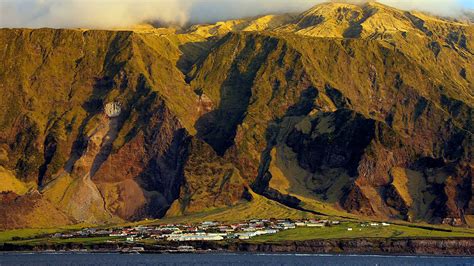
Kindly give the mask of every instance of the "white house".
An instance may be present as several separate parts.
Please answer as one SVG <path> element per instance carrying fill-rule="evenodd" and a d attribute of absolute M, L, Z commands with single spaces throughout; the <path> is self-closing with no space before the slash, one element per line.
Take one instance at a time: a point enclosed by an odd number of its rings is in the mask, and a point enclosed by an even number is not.
<path fill-rule="evenodd" d="M 307 223 L 307 225 L 306 223 L 307 227 L 323 227 L 326 225 L 323 223 Z"/>

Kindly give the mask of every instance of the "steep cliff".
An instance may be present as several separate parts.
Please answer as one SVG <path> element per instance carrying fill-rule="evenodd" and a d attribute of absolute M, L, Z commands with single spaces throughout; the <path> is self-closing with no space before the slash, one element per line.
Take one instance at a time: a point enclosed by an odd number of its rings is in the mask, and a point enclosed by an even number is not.
<path fill-rule="evenodd" d="M 2 166 L 13 171 L 8 178 L 25 185 L 29 184 L 30 194 L 38 190 L 42 196 L 75 221 L 95 223 L 162 217 L 180 194 L 180 189 L 185 181 L 184 168 L 188 156 L 193 156 L 193 151 L 187 152 L 193 127 L 198 114 L 199 98 L 185 82 L 184 76 L 178 68 L 178 60 L 183 59 L 180 48 L 187 40 L 129 32 L 60 30 L 2 30 L 0 39 L 6 44 L 2 53 L 2 135 Z M 113 100 L 122 105 L 120 116 L 111 118 L 107 117 L 102 107 Z"/>

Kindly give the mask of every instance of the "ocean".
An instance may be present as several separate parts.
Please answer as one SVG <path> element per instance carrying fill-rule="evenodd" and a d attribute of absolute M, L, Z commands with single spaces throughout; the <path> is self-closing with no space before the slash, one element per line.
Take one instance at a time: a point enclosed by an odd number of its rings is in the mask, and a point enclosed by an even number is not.
<path fill-rule="evenodd" d="M 220 265 L 234 265 L 238 266 L 249 265 L 362 265 L 367 266 L 374 265 L 392 265 L 396 266 L 407 265 L 474 265 L 474 257 L 443 257 L 421 256 L 392 256 L 336 255 L 298 254 L 260 254 L 226 253 L 198 254 L 135 254 L 137 255 L 84 253 L 80 254 L 72 253 L 37 254 L 33 253 L 0 253 L 0 266 L 13 265 L 106 265 Z"/>

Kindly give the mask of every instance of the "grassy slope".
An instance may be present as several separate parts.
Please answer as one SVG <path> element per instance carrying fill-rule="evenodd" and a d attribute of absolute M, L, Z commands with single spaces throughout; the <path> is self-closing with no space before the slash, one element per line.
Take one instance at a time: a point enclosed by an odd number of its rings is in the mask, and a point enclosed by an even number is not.
<path fill-rule="evenodd" d="M 78 224 L 78 225 L 59 227 L 53 228 L 31 229 L 23 229 L 9 230 L 0 232 L 0 243 L 11 241 L 15 236 L 16 238 L 29 239 L 36 238 L 43 235 L 49 234 L 53 234 L 59 232 L 64 232 L 74 230 L 78 230 L 89 226 L 85 224 Z"/>
<path fill-rule="evenodd" d="M 243 202 L 233 207 L 215 209 L 211 211 L 197 213 L 185 216 L 169 217 L 163 219 L 144 222 L 147 224 L 176 223 L 194 223 L 204 221 L 212 221 L 235 222 L 250 219 L 289 218 L 293 219 L 310 218 L 316 217 L 309 213 L 290 208 L 279 203 L 268 199 L 255 193 L 251 192 L 253 200 L 249 202 Z M 133 224 L 142 224 L 141 222 Z"/>
<path fill-rule="evenodd" d="M 105 242 L 113 240 L 124 240 L 123 238 L 113 237 L 93 237 L 89 238 L 72 238 L 68 239 L 52 238 L 42 238 L 32 239 L 13 241 L 7 242 L 9 243 L 17 245 L 26 245 L 33 246 L 38 245 L 61 244 L 79 244 L 88 245 L 105 243 Z"/>
<path fill-rule="evenodd" d="M 25 194 L 28 190 L 28 185 L 21 181 L 17 179 L 11 171 L 7 170 L 1 166 L 0 167 L 0 184 L 3 184 L 0 188 L 0 192 L 5 192 L 10 191 L 14 192 L 19 195 L 21 195 Z"/>
<path fill-rule="evenodd" d="M 453 231 L 449 232 L 425 229 L 417 227 L 412 227 L 400 225 L 393 225 L 385 227 L 362 227 L 356 223 L 343 223 L 342 225 L 336 226 L 320 228 L 302 227 L 291 230 L 283 231 L 273 235 L 260 236 L 250 240 L 253 242 L 277 242 L 289 240 L 303 240 L 326 239 L 359 238 L 413 238 L 417 237 L 422 238 L 443 238 L 474 237 L 474 230 L 453 229 Z M 346 230 L 349 227 L 354 229 L 351 231 Z"/>

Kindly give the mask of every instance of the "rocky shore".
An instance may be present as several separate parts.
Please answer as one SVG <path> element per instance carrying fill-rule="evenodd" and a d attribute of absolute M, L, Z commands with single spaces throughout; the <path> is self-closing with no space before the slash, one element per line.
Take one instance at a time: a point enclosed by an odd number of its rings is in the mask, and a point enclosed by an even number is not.
<path fill-rule="evenodd" d="M 367 254 L 428 255 L 451 256 L 474 256 L 474 238 L 452 239 L 384 239 L 372 238 L 370 239 L 344 239 L 322 240 L 296 241 L 289 241 L 274 243 L 259 243 L 242 241 L 216 242 L 162 243 L 151 245 L 130 244 L 122 243 L 118 244 L 108 243 L 89 245 L 77 243 L 59 244 L 50 245 L 46 244 L 33 246 L 29 245 L 19 245 L 6 243 L 0 246 L 0 251 L 7 252 L 19 252 L 23 251 L 44 252 L 72 252 L 76 251 L 87 252 L 119 252 L 125 248 L 129 248 L 133 246 L 139 246 L 144 248 L 144 251 L 139 253 L 161 253 L 176 252 L 179 246 L 185 245 L 194 247 L 196 253 L 203 252 L 246 252 L 253 253 L 257 252 L 270 253 L 306 253 L 329 254 Z"/>
<path fill-rule="evenodd" d="M 342 239 L 338 240 L 322 240 L 300 241 L 294 241 L 279 243 L 263 243 L 259 244 L 251 243 L 238 243 L 234 246 L 230 245 L 228 250 L 248 252 L 280 252 L 303 253 L 332 253 L 355 254 L 406 254 L 429 255 L 453 255 L 469 256 L 474 255 L 474 239 L 349 239 Z"/>

